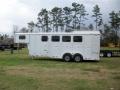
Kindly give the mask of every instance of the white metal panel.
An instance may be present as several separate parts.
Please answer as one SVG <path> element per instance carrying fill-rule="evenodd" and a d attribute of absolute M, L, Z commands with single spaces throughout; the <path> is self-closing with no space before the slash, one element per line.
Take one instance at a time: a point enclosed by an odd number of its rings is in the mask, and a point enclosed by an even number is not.
<path fill-rule="evenodd" d="M 61 43 L 62 45 L 61 41 L 57 42 L 52 42 L 52 37 L 51 39 L 52 35 L 49 35 L 49 47 L 48 45 L 49 55 L 48 53 L 49 57 L 56 58 L 61 58 L 60 56 L 61 50 L 62 52 L 61 47 Z M 61 36 L 57 34 L 56 34 L 55 36 Z"/>
<path fill-rule="evenodd" d="M 14 39 L 15 43 L 29 43 L 29 35 L 27 34 L 15 34 Z M 25 39 L 20 39 L 19 37 L 21 36 L 25 36 Z"/>
<path fill-rule="evenodd" d="M 85 37 L 84 42 L 84 49 L 83 47 L 84 51 L 84 56 L 83 56 L 85 60 L 91 60 L 92 59 L 91 56 L 91 51 L 94 49 L 92 47 L 94 46 L 91 46 L 92 41 L 93 42 L 91 38 L 91 35 L 87 35 L 87 37 L 85 34 L 84 39 Z"/>
<path fill-rule="evenodd" d="M 37 35 L 30 35 L 30 43 L 29 54 L 32 56 L 36 56 L 38 46 L 37 48 L 36 44 L 37 46 L 37 40 L 36 42 L 37 38 L 36 40 Z"/>
<path fill-rule="evenodd" d="M 62 58 L 62 56 L 66 53 L 74 54 L 73 53 L 73 44 L 72 40 L 73 42 L 72 35 L 62 35 L 61 36 L 62 39 L 62 36 L 71 36 L 71 42 L 62 42 L 62 40 L 59 48 L 59 50 L 61 50 L 60 56 L 58 56 Z"/>
<path fill-rule="evenodd" d="M 42 42 L 41 39 L 41 35 L 30 35 L 30 55 L 33 56 L 47 57 L 48 55 L 48 42 Z"/>
<path fill-rule="evenodd" d="M 82 36 L 82 42 L 72 42 L 72 47 L 73 49 L 72 50 L 73 54 L 78 53 L 82 55 L 84 54 L 84 47 L 85 43 L 84 45 L 85 38 L 84 35 L 78 34 L 80 35 L 72 35 L 72 37 L 75 36 Z"/>
<path fill-rule="evenodd" d="M 100 32 L 98 31 L 74 31 L 72 32 L 47 32 L 33 33 L 16 33 L 16 35 L 19 34 L 20 36 L 20 34 L 24 35 L 22 34 L 28 35 L 26 34 L 30 35 L 28 34 L 33 35 L 39 35 L 37 34 L 41 35 L 45 35 L 43 34 L 50 35 L 56 34 L 59 35 L 69 35 L 67 34 L 71 35 L 75 34 L 73 35 L 77 34 L 81 34 L 82 35 L 83 34 L 84 35 L 88 34 L 86 35 L 91 34 L 89 35 L 94 34 L 99 34 L 100 36 Z"/>
<path fill-rule="evenodd" d="M 93 40 L 91 44 L 91 49 L 92 47 L 91 53 L 92 59 L 95 60 L 99 60 L 100 58 L 100 36 L 98 35 L 92 35 L 91 37 L 92 39 L 90 40 Z"/>
<path fill-rule="evenodd" d="M 48 52 L 49 54 L 48 50 L 49 52 L 48 48 L 49 50 L 48 45 L 49 47 L 49 41 L 45 42 L 41 41 L 41 36 L 43 35 L 39 35 L 39 47 L 38 45 L 39 49 L 39 55 L 42 57 L 48 57 Z M 49 40 L 49 37 L 48 38 Z"/>

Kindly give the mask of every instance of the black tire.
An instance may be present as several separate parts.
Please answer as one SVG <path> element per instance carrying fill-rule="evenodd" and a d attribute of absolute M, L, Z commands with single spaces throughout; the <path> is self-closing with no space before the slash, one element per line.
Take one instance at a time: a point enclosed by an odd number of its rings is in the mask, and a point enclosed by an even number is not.
<path fill-rule="evenodd" d="M 83 59 L 82 55 L 78 54 L 75 54 L 73 57 L 74 61 L 77 62 L 82 62 L 83 60 Z"/>
<path fill-rule="evenodd" d="M 63 60 L 67 62 L 71 61 L 72 59 L 72 55 L 68 53 L 63 55 Z"/>
<path fill-rule="evenodd" d="M 3 46 L 1 50 L 4 51 L 5 50 Z"/>

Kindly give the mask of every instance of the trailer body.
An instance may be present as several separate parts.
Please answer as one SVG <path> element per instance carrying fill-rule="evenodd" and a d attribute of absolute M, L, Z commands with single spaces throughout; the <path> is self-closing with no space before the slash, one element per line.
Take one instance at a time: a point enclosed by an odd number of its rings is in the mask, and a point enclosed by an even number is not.
<path fill-rule="evenodd" d="M 16 33 L 14 38 L 16 43 L 27 43 L 29 52 L 29 55 L 33 57 L 44 57 L 64 59 L 65 57 L 65 55 L 67 55 L 66 59 L 76 59 L 76 60 L 80 58 L 84 60 L 100 60 L 99 53 L 100 55 L 100 32 L 98 31 L 77 31 L 73 32 L 68 32 L 70 33 L 62 32 L 58 32 L 40 33 Z M 78 55 L 79 57 L 77 57 Z"/>

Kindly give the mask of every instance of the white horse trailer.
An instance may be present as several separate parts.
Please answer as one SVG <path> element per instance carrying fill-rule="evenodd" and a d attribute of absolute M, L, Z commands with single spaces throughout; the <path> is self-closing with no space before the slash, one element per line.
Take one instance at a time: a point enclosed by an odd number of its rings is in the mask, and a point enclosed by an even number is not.
<path fill-rule="evenodd" d="M 74 31 L 72 32 L 67 33 L 65 32 L 58 32 L 40 33 L 15 33 L 15 43 L 27 43 L 29 52 L 29 55 L 33 57 L 44 57 L 55 58 L 64 59 L 66 61 L 75 60 L 73 61 L 79 62 L 77 61 L 88 60 L 100 60 L 99 56 L 100 52 L 100 32 L 98 31 Z"/>

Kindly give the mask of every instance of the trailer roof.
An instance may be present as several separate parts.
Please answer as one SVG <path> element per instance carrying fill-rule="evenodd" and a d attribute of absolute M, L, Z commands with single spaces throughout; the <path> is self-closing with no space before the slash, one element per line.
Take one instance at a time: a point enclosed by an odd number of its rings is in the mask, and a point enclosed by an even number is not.
<path fill-rule="evenodd" d="M 100 32 L 98 31 L 75 31 L 71 32 L 42 32 L 30 33 L 14 33 L 16 34 L 20 34 L 24 35 L 22 34 L 27 35 L 25 34 L 29 35 L 33 34 L 31 35 L 35 35 L 38 34 L 36 35 L 43 34 L 51 35 L 54 34 L 59 34 L 59 35 L 63 34 L 61 35 L 66 34 L 64 35 L 71 34 L 100 34 Z"/>

